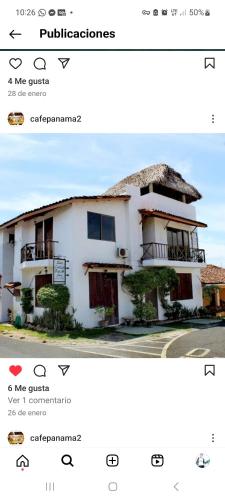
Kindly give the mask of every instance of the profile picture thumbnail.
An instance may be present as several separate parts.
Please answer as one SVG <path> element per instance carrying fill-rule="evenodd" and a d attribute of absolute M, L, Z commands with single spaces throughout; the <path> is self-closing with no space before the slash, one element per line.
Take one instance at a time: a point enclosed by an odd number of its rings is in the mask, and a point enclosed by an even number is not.
<path fill-rule="evenodd" d="M 206 455 L 202 453 L 199 453 L 201 454 L 197 457 L 196 462 L 196 464 L 199 468 L 203 468 L 202 469 L 207 467 L 210 463 L 210 458 Z"/>
<path fill-rule="evenodd" d="M 23 432 L 19 431 L 10 431 L 8 435 L 8 440 L 9 444 L 13 445 L 22 444 L 23 444 L 24 440 L 24 436 Z"/>
<path fill-rule="evenodd" d="M 24 123 L 24 116 L 22 112 L 10 112 L 8 116 L 8 123 L 11 125 L 23 125 Z"/>

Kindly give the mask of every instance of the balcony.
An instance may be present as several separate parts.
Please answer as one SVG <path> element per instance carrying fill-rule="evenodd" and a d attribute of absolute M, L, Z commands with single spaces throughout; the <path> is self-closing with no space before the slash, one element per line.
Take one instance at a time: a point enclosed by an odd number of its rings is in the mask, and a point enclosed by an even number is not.
<path fill-rule="evenodd" d="M 45 260 L 53 259 L 55 255 L 55 246 L 58 242 L 50 240 L 45 240 L 47 241 L 43 241 L 34 243 L 28 243 L 22 247 L 21 252 L 21 263 L 27 262 L 31 262 Z"/>
<path fill-rule="evenodd" d="M 143 251 L 142 261 L 151 260 L 156 259 L 154 260 L 179 261 L 181 262 L 203 264 L 205 263 L 205 250 L 196 248 L 184 247 L 178 247 L 170 246 L 166 244 L 159 243 L 155 243 L 146 243 L 142 245 Z"/>

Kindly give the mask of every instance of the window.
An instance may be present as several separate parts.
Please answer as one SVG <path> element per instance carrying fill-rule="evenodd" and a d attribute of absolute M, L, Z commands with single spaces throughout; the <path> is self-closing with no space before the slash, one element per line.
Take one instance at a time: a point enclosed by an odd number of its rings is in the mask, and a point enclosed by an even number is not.
<path fill-rule="evenodd" d="M 187 202 L 188 203 L 193 200 L 187 201 L 187 197 L 182 193 L 178 191 L 176 191 L 166 186 L 159 184 L 154 183 L 153 186 L 153 192 L 167 197 L 170 198 L 183 202 Z"/>
<path fill-rule="evenodd" d="M 15 237 L 14 233 L 9 233 L 9 243 L 12 245 L 16 244 L 15 243 Z"/>
<path fill-rule="evenodd" d="M 36 307 L 40 307 L 37 301 L 37 294 L 39 290 L 39 289 L 48 284 L 52 284 L 52 274 L 45 274 L 43 275 L 36 275 L 35 278 L 35 305 Z"/>
<path fill-rule="evenodd" d="M 191 244 L 192 248 L 198 249 L 198 235 L 197 230 L 194 230 L 191 234 Z"/>
<path fill-rule="evenodd" d="M 167 241 L 169 246 L 174 247 L 189 247 L 189 235 L 188 231 L 180 230 L 172 228 L 167 228 Z"/>
<path fill-rule="evenodd" d="M 101 240 L 108 241 L 115 241 L 115 217 L 91 212 L 88 212 L 87 217 L 88 215 L 88 238 L 91 239 Z"/>
<path fill-rule="evenodd" d="M 192 281 L 192 274 L 190 273 L 180 273 L 178 274 L 177 275 L 178 279 L 178 283 L 176 287 L 172 290 L 170 295 L 171 301 L 188 300 L 193 298 Z"/>

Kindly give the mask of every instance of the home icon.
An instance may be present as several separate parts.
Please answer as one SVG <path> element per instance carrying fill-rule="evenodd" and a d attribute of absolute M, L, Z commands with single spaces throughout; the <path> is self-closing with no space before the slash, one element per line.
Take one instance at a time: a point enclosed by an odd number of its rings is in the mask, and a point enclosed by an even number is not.
<path fill-rule="evenodd" d="M 22 468 L 29 467 L 29 460 L 23 455 L 21 455 L 16 461 L 16 467 Z"/>

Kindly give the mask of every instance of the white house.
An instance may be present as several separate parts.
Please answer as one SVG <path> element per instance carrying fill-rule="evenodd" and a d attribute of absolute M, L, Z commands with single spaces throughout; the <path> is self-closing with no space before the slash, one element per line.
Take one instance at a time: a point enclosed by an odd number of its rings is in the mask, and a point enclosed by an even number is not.
<path fill-rule="evenodd" d="M 205 223 L 197 221 L 194 203 L 201 198 L 200 193 L 171 168 L 163 164 L 146 168 L 124 179 L 100 196 L 86 196 L 69 198 L 22 214 L 0 225 L 0 273 L 1 279 L 0 302 L 0 322 L 7 321 L 9 313 L 22 315 L 20 293 L 20 288 L 32 287 L 34 297 L 34 315 L 43 313 L 36 300 L 36 294 L 41 286 L 59 279 L 58 265 L 66 266 L 66 274 L 61 268 L 61 276 L 70 290 L 70 304 L 76 311 L 76 318 L 87 327 L 97 326 L 98 318 L 94 308 L 103 305 L 107 306 L 115 305 L 115 323 L 121 322 L 123 318 L 132 316 L 133 305 L 128 294 L 123 290 L 121 285 L 123 274 L 140 269 L 146 266 L 169 266 L 174 268 L 178 274 L 179 284 L 168 299 L 172 301 L 177 300 L 187 307 L 202 306 L 202 298 L 200 270 L 205 264 L 205 251 L 198 247 L 197 227 L 207 227 Z M 164 313 L 157 292 L 151 298 L 157 310 L 158 319 L 164 319 Z"/>

